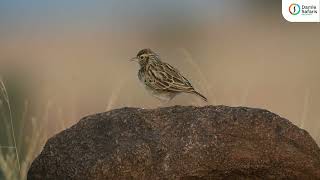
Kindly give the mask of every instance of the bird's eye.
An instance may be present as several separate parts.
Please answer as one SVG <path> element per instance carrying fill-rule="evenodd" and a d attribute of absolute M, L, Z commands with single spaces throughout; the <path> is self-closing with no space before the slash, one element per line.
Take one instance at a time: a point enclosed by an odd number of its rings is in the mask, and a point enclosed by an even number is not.
<path fill-rule="evenodd" d="M 143 60 L 145 59 L 145 56 L 140 56 L 140 59 Z"/>

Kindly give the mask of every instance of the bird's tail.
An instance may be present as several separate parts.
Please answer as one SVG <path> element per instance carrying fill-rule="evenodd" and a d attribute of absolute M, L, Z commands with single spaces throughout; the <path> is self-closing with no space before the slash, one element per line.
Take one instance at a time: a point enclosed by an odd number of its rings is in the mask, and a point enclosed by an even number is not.
<path fill-rule="evenodd" d="M 206 101 L 207 102 L 208 101 L 206 97 L 198 92 L 196 91 L 191 91 L 190 93 L 194 94 L 202 98 L 202 100 Z"/>

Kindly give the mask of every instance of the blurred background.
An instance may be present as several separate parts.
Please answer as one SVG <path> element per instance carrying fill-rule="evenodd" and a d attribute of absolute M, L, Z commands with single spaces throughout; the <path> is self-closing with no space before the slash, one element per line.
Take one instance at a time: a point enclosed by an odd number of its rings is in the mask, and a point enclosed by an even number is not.
<path fill-rule="evenodd" d="M 189 0 L 135 1 L 63 0 L 47 1 L 31 0 L 27 1 L 17 0 L 0 0 L 0 74 L 2 81 L 0 108 L 0 152 L 0 178 L 12 178 L 23 179 L 32 160 L 37 156 L 47 139 L 76 123 L 83 116 L 126 106 L 146 108 L 154 108 L 160 105 L 159 101 L 148 94 L 139 83 L 137 76 L 138 64 L 127 61 L 143 48 L 151 48 L 161 56 L 163 60 L 180 69 L 196 88 L 209 98 L 209 105 L 244 106 L 267 109 L 288 119 L 297 126 L 307 130 L 316 141 L 320 144 L 320 94 L 320 84 L 319 23 L 287 23 L 281 15 L 281 0 L 241 0 L 227 1 L 221 0 L 211 1 L 207 0 L 195 1 Z M 208 105 L 189 95 L 181 95 L 171 101 L 168 105 Z M 15 139 L 12 132 L 11 121 L 12 119 Z M 18 146 L 16 153 L 14 148 L 4 148 Z M 17 152 L 20 162 L 16 160 Z"/>

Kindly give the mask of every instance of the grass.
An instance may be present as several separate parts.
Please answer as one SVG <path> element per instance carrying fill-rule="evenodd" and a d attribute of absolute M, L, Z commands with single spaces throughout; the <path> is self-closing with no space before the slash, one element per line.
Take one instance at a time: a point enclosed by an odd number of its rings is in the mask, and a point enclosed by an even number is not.
<path fill-rule="evenodd" d="M 109 99 L 107 104 L 106 111 L 108 111 L 112 109 L 114 107 L 115 103 L 117 100 L 119 96 L 119 94 L 125 83 L 125 81 L 120 81 L 119 85 L 115 88 L 112 90 L 111 95 Z"/>
<path fill-rule="evenodd" d="M 306 88 L 304 98 L 304 102 L 302 111 L 302 115 L 300 125 L 301 128 L 304 128 L 305 124 L 304 123 L 306 122 L 308 113 L 308 107 L 310 99 L 310 89 L 308 88 Z"/>
<path fill-rule="evenodd" d="M 50 115 L 49 113 L 52 106 L 52 102 L 48 101 L 41 115 L 38 116 L 41 118 L 31 117 L 27 116 L 29 109 L 29 102 L 27 99 L 24 103 L 24 106 L 21 118 L 19 121 L 21 128 L 17 131 L 14 128 L 12 105 L 10 102 L 9 95 L 5 83 L 1 77 L 0 79 L 0 114 L 4 120 L 4 126 L 0 128 L 5 129 L 8 134 L 8 142 L 12 142 L 13 146 L 7 145 L 0 146 L 0 180 L 1 178 L 1 172 L 5 180 L 6 179 L 11 180 L 20 180 L 27 179 L 27 173 L 30 167 L 32 162 L 35 158 L 40 152 L 45 143 L 49 137 L 49 135 L 45 128 L 48 124 L 48 120 Z M 112 92 L 112 94 L 108 100 L 106 111 L 111 110 L 114 106 L 118 98 L 118 95 L 125 82 L 121 82 Z M 56 122 L 58 126 L 56 132 L 66 129 L 66 125 L 63 120 L 62 115 L 63 109 L 57 109 L 58 120 L 54 122 Z M 28 129 L 29 134 L 24 134 L 25 130 L 25 126 L 33 129 Z M 14 132 L 18 132 L 21 134 L 19 135 L 15 134 Z M 24 149 L 24 153 L 22 153 L 22 149 Z M 6 113 L 7 110 L 10 113 Z"/>
<path fill-rule="evenodd" d="M 181 51 L 185 58 L 183 59 L 185 60 L 190 64 L 197 73 L 198 74 L 200 78 L 200 82 L 199 84 L 201 87 L 205 92 L 205 96 L 207 96 L 209 102 L 210 102 L 216 105 L 217 103 L 217 99 L 216 99 L 214 91 L 208 80 L 204 74 L 200 67 L 193 59 L 191 55 L 186 49 L 182 48 L 178 49 Z"/>
<path fill-rule="evenodd" d="M 7 149 L 14 149 L 15 160 L 17 162 L 19 172 L 21 172 L 21 167 L 19 155 L 17 145 L 13 123 L 13 120 L 11 107 L 9 97 L 5 86 L 3 81 L 1 77 L 0 78 L 0 84 L 1 94 L 7 106 L 9 113 L 10 127 L 12 135 L 13 143 L 14 146 L 0 146 L 0 152 L 2 152 L 1 148 L 2 149 L 6 148 Z M 12 158 L 12 155 L 8 155 L 5 160 L 2 156 L 0 159 L 1 168 L 6 169 L 11 166 L 16 164 L 16 163 L 12 163 L 12 161 L 14 158 Z M 12 173 L 8 174 L 7 173 L 7 178 L 11 178 L 12 177 Z M 4 163 L 6 162 L 11 162 L 9 163 Z M 8 125 L 5 126 L 8 128 Z M 6 160 L 10 160 L 8 161 L 4 161 Z"/>
<path fill-rule="evenodd" d="M 17 159 L 17 163 L 19 168 L 19 172 L 21 169 L 21 167 L 19 159 L 19 155 L 18 150 L 17 143 L 14 132 L 15 132 L 14 130 L 12 117 L 12 113 L 9 97 L 8 92 L 1 77 L 0 78 L 0 82 L 1 94 L 3 95 L 5 102 L 7 105 L 9 112 L 10 127 L 11 127 L 12 136 L 14 147 L 10 147 L 15 150 L 15 154 L 17 158 L 15 159 Z"/>
<path fill-rule="evenodd" d="M 0 78 L 0 110 L 2 117 L 5 121 L 4 122 L 4 127 L 6 132 L 10 132 L 7 137 L 8 138 L 8 142 L 12 142 L 12 145 L 0 145 L 0 179 L 1 177 L 1 172 L 4 178 L 4 179 L 13 180 L 20 180 L 27 179 L 27 173 L 30 166 L 34 158 L 38 155 L 46 141 L 48 137 L 47 131 L 44 127 L 48 122 L 49 111 L 50 107 L 50 103 L 47 104 L 40 119 L 33 117 L 27 118 L 27 115 L 29 107 L 29 102 L 25 101 L 22 117 L 19 121 L 21 127 L 18 132 L 14 127 L 12 107 L 10 103 L 9 95 L 3 79 Z M 24 134 L 25 130 L 26 124 L 33 129 L 28 129 L 29 134 Z M 10 113 L 6 113 L 7 110 Z M 21 142 L 18 144 L 16 143 Z"/>

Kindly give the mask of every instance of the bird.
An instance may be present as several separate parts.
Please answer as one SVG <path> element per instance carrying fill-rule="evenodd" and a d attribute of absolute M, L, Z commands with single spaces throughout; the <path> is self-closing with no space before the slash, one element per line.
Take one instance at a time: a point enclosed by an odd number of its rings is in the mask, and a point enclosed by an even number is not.
<path fill-rule="evenodd" d="M 180 73 L 178 69 L 165 62 L 163 62 L 158 54 L 154 52 L 149 48 L 147 48 L 139 51 L 136 56 L 129 60 L 137 62 L 140 66 L 138 73 L 138 77 L 140 81 L 144 86 L 147 91 L 152 95 L 162 101 L 168 102 L 169 101 L 179 94 L 183 93 L 187 93 L 196 95 L 202 99 L 202 100 L 207 102 L 207 98 L 203 95 L 197 91 L 195 89 L 188 80 Z"/>

